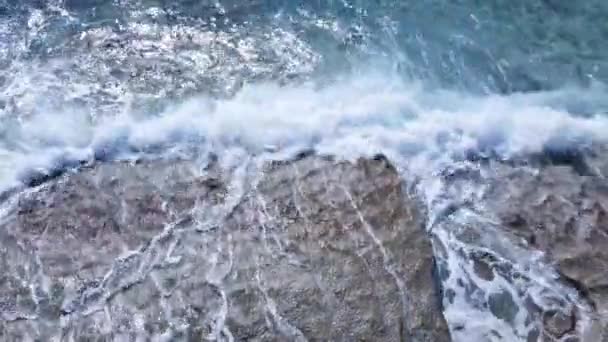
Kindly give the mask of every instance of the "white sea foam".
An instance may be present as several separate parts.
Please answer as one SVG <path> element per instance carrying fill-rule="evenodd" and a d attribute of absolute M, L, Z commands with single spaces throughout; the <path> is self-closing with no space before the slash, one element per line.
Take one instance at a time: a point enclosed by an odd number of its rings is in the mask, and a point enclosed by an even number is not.
<path fill-rule="evenodd" d="M 608 137 L 608 119 L 598 115 L 573 116 L 566 110 L 569 103 L 564 97 L 570 97 L 578 101 L 583 93 L 573 90 L 532 95 L 494 96 L 477 97 L 450 92 L 428 92 L 423 87 L 376 74 L 346 78 L 329 85 L 304 84 L 285 86 L 267 84 L 247 86 L 232 99 L 216 100 L 202 97 L 175 104 L 160 115 L 143 119 L 124 113 L 93 123 L 75 109 L 60 113 L 48 113 L 25 118 L 10 131 L 0 153 L 2 160 L 0 184 L 4 187 L 15 184 L 20 174 L 29 168 L 53 168 L 59 159 L 91 159 L 97 151 L 105 149 L 108 158 L 125 158 L 149 149 L 166 153 L 194 145 L 201 149 L 221 153 L 223 149 L 240 148 L 258 156 L 270 147 L 286 153 L 303 148 L 314 148 L 321 152 L 353 157 L 363 154 L 385 153 L 397 158 L 404 156 L 424 155 L 419 172 L 429 172 L 428 160 L 449 162 L 451 158 L 470 150 L 491 150 L 500 155 L 508 156 L 513 154 L 539 151 L 548 143 L 588 140 L 602 140 Z"/>

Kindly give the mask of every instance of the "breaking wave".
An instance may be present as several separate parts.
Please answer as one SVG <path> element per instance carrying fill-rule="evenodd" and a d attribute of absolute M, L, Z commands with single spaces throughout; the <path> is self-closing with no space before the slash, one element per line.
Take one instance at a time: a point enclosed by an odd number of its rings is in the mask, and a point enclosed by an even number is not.
<path fill-rule="evenodd" d="M 92 122 L 77 108 L 67 112 L 42 112 L 13 125 L 0 151 L 3 158 L 2 187 L 14 186 L 33 169 L 42 174 L 50 174 L 59 168 L 97 160 L 118 159 L 135 159 L 153 155 L 157 157 L 179 157 L 194 153 L 244 153 L 271 158 L 288 158 L 302 150 L 311 150 L 350 158 L 362 155 L 387 154 L 396 160 L 417 158 L 422 163 L 415 172 L 423 174 L 454 161 L 462 161 L 471 153 L 506 159 L 553 149 L 588 146 L 606 139 L 608 120 L 603 114 L 605 98 L 603 89 L 583 90 L 574 88 L 533 94 L 475 96 L 451 91 L 430 90 L 419 84 L 406 83 L 393 77 L 380 74 L 347 76 L 328 84 L 305 83 L 283 86 L 271 83 L 246 86 L 233 97 L 219 100 L 209 97 L 195 97 L 180 103 L 173 104 L 153 117 L 138 117 L 127 112 Z"/>

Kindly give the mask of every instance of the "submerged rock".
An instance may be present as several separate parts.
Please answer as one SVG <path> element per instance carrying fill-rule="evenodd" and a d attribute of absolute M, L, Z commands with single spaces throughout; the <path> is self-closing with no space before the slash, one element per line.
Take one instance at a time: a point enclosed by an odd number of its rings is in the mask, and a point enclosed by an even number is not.
<path fill-rule="evenodd" d="M 319 340 L 446 341 L 450 339 L 439 302 L 439 290 L 433 276 L 434 265 L 431 245 L 423 226 L 424 219 L 415 201 L 404 192 L 397 172 L 385 159 L 339 162 L 306 155 L 301 160 L 266 165 L 255 177 L 244 181 L 236 174 L 215 167 L 201 168 L 192 162 L 104 163 L 54 179 L 39 188 L 17 195 L 1 223 L 0 249 L 3 272 L 0 289 L 1 341 L 66 339 L 71 340 L 128 340 L 155 338 L 159 340 L 292 341 Z"/>

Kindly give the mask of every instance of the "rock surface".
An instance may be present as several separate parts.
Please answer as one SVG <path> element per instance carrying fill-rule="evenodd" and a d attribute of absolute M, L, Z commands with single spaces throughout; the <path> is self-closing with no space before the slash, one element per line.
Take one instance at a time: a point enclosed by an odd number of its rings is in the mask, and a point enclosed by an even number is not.
<path fill-rule="evenodd" d="M 63 340 L 88 341 L 127 340 L 324 341 L 448 341 L 450 337 L 441 310 L 438 290 L 433 275 L 434 266 L 431 246 L 423 227 L 423 218 L 416 202 L 403 192 L 399 175 L 386 160 L 360 160 L 354 163 L 332 161 L 314 156 L 295 161 L 266 165 L 261 176 L 246 182 L 251 188 L 242 188 L 236 177 L 213 167 L 201 168 L 190 162 L 105 163 L 52 180 L 40 188 L 17 195 L 0 224 L 0 252 L 3 271 L 0 280 L 0 341 Z"/>
<path fill-rule="evenodd" d="M 482 341 L 608 341 L 608 294 L 606 290 L 608 269 L 607 235 L 608 183 L 608 163 L 604 149 L 595 146 L 576 150 L 555 150 L 506 160 L 482 158 L 473 158 L 446 170 L 440 177 L 443 187 L 440 192 L 446 201 L 437 201 L 430 229 L 433 233 L 435 256 L 443 290 L 444 312 L 455 340 L 466 341 L 471 332 L 480 332 L 471 339 Z M 478 319 L 471 319 L 471 312 Z"/>
<path fill-rule="evenodd" d="M 582 336 L 583 341 L 608 341 L 608 247 L 608 182 L 605 177 L 608 173 L 608 164 L 601 158 L 569 158 L 567 162 L 553 163 L 543 166 L 532 172 L 494 163 L 491 173 L 501 181 L 493 183 L 485 201 L 498 218 L 505 229 L 519 239 L 518 243 L 525 248 L 542 251 L 547 262 L 555 266 L 564 283 L 576 289 L 582 297 L 593 309 L 592 321 L 593 327 L 587 336 Z M 547 334 L 554 337 L 561 337 L 574 330 L 577 316 L 575 311 L 570 313 L 554 312 L 545 315 L 546 329 Z"/>

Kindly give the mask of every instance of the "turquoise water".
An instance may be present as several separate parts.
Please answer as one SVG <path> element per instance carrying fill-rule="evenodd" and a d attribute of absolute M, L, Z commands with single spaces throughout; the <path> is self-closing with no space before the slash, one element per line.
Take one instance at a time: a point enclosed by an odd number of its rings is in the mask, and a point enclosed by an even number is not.
<path fill-rule="evenodd" d="M 585 87 L 597 82 L 605 82 L 608 76 L 606 41 L 608 37 L 608 26 L 604 19 L 608 13 L 608 4 L 600 0 L 569 2 L 550 0 L 534 1 L 276 1 L 5 1 L 0 6 L 2 44 L 0 53 L 2 64 L 14 64 L 16 59 L 26 61 L 72 56 L 85 53 L 87 48 L 73 42 L 82 34 L 96 28 L 105 28 L 128 39 L 129 24 L 142 23 L 154 25 L 158 28 L 190 28 L 212 32 L 228 32 L 234 36 L 270 34 L 273 30 L 282 30 L 293 35 L 322 59 L 314 65 L 315 72 L 341 72 L 347 68 L 360 69 L 362 63 L 387 64 L 407 79 L 422 80 L 433 86 L 485 93 L 504 93 L 538 91 L 559 88 L 569 84 Z M 268 52 L 266 63 L 276 62 Z M 264 50 L 264 41 L 254 48 Z"/>

